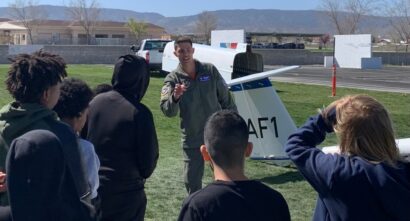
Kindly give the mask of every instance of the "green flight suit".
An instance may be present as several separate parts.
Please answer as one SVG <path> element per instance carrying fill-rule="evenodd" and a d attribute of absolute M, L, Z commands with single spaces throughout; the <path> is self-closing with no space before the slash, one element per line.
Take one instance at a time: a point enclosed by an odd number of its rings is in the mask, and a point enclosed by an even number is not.
<path fill-rule="evenodd" d="M 184 151 L 185 164 L 184 169 L 184 178 L 187 189 L 189 193 L 194 192 L 202 187 L 202 180 L 204 163 L 199 150 L 200 146 L 204 144 L 203 135 L 205 123 L 209 116 L 215 112 L 222 109 L 231 109 L 236 110 L 236 106 L 227 86 L 224 80 L 216 68 L 212 64 L 204 63 L 195 60 L 196 73 L 196 79 L 191 79 L 182 69 L 180 64 L 176 70 L 168 74 L 164 81 L 164 85 L 161 92 L 161 97 L 160 106 L 163 113 L 168 117 L 175 117 L 179 111 L 180 120 L 180 126 L 182 137 L 182 147 Z M 177 83 L 186 85 L 187 89 L 177 102 L 173 98 L 173 94 L 174 88 Z"/>

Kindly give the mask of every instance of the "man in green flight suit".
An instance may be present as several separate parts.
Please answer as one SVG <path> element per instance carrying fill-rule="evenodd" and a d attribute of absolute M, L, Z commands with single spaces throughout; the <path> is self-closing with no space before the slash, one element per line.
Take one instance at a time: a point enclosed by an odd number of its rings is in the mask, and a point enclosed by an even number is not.
<path fill-rule="evenodd" d="M 200 147 L 204 142 L 203 138 L 204 126 L 208 117 L 218 110 L 225 109 L 236 110 L 236 106 L 224 80 L 214 65 L 207 63 L 201 63 L 193 58 L 194 50 L 192 46 L 192 40 L 188 37 L 179 37 L 174 44 L 174 54 L 178 58 L 180 63 L 177 69 L 168 74 L 165 79 L 161 94 L 160 108 L 167 118 L 176 116 L 179 110 L 181 120 L 180 125 L 182 136 L 182 145 L 184 157 L 184 180 L 187 191 L 190 194 L 202 188 L 202 179 L 204 171 L 204 161 L 200 152 Z"/>

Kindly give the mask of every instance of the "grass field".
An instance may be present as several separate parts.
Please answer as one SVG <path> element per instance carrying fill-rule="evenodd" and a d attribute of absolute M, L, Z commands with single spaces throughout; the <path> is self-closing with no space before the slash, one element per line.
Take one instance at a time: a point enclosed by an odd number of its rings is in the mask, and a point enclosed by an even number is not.
<path fill-rule="evenodd" d="M 146 190 L 148 198 L 148 204 L 146 214 L 146 220 L 176 220 L 182 202 L 186 195 L 182 177 L 182 155 L 180 147 L 179 118 L 165 118 L 159 108 L 159 100 L 163 77 L 152 77 L 149 88 L 143 102 L 150 108 L 153 113 L 160 145 L 160 158 L 156 169 L 153 175 L 146 184 Z M 331 91 L 329 87 L 281 83 L 273 82 L 281 98 L 298 126 L 302 124 L 309 115 L 315 114 L 317 109 L 344 95 L 349 94 L 365 93 L 375 97 L 389 109 L 394 122 L 398 137 L 410 137 L 410 94 L 389 93 L 339 88 L 337 97 L 329 97 Z M 293 168 L 285 168 L 274 166 L 264 162 L 247 160 L 246 172 L 249 178 L 260 180 L 282 193 L 287 201 L 291 212 L 292 220 L 298 221 L 311 220 L 316 198 L 315 192 L 297 171 Z M 98 65 L 70 65 L 68 70 L 69 76 L 81 78 L 86 81 L 93 87 L 98 84 L 110 82 L 112 70 L 112 66 Z M 12 100 L 6 90 L 3 82 L 8 68 L 6 65 L 0 65 L 0 106 Z M 207 168 L 203 182 L 206 184 L 212 181 L 211 170 Z M 335 144 L 336 140 L 333 135 L 325 144 Z"/>

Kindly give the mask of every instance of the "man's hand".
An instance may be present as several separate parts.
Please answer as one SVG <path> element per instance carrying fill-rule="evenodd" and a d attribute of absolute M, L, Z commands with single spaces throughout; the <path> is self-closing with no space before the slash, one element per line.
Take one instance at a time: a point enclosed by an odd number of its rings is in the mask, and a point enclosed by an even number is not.
<path fill-rule="evenodd" d="M 174 101 L 178 101 L 183 94 L 187 89 L 187 87 L 183 84 L 176 84 L 174 90 L 173 97 Z"/>

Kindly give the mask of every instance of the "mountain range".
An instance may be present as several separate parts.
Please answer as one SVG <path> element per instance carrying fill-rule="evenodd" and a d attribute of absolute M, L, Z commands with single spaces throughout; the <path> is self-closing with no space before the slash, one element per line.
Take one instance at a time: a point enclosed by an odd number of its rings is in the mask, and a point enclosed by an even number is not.
<path fill-rule="evenodd" d="M 290 33 L 324 33 L 335 34 L 336 30 L 326 13 L 322 11 L 312 10 L 282 10 L 268 9 L 264 10 L 258 9 L 247 9 L 245 10 L 224 10 L 210 11 L 217 19 L 217 29 L 244 29 L 248 32 L 267 32 Z M 113 9 L 102 8 L 99 20 L 127 22 L 130 17 L 140 21 L 145 21 L 165 28 L 168 33 L 175 34 L 181 34 L 194 33 L 197 19 L 197 15 L 174 17 L 166 17 L 158 13 L 135 12 L 131 10 Z M 385 35 L 390 31 L 388 18 L 379 16 L 364 16 L 359 26 L 359 33 L 368 33 L 380 35 Z M 42 11 L 46 11 L 47 19 L 54 20 L 70 20 L 70 16 L 66 13 L 67 9 L 65 6 L 40 5 Z M 11 18 L 8 7 L 0 7 L 0 18 Z"/>

